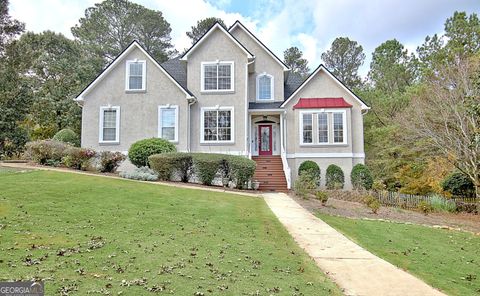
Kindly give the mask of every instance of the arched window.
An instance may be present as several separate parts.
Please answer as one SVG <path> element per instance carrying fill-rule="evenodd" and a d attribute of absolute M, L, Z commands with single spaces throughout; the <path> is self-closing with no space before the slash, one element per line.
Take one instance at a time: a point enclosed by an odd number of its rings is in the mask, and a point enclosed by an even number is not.
<path fill-rule="evenodd" d="M 273 88 L 273 76 L 265 73 L 264 73 L 257 76 L 257 100 L 272 100 L 274 99 Z"/>

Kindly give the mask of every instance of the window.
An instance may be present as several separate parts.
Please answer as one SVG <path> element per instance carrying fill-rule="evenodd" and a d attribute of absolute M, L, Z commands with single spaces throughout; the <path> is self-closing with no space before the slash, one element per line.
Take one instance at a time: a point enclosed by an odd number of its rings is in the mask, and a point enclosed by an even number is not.
<path fill-rule="evenodd" d="M 233 72 L 234 66 L 233 62 L 206 62 L 202 64 L 201 81 L 201 91 L 233 91 L 234 87 L 234 83 L 233 82 L 234 76 Z"/>
<path fill-rule="evenodd" d="M 130 61 L 127 61 L 126 66 L 126 90 L 131 91 L 141 91 L 145 90 L 146 72 L 146 61 L 142 60 L 134 60 Z"/>
<path fill-rule="evenodd" d="M 318 142 L 321 143 L 328 143 L 329 139 L 328 138 L 328 114 L 326 113 L 318 113 L 317 117 L 318 119 Z"/>
<path fill-rule="evenodd" d="M 119 131 L 120 111 L 120 107 L 100 107 L 100 116 L 99 139 L 99 143 L 119 143 Z"/>
<path fill-rule="evenodd" d="M 257 76 L 257 100 L 272 100 L 274 99 L 273 92 L 273 85 L 274 87 L 273 80 L 273 76 L 264 73 Z"/>
<path fill-rule="evenodd" d="M 313 114 L 304 113 L 302 117 L 302 137 L 303 143 L 313 143 L 313 129 L 312 120 Z"/>
<path fill-rule="evenodd" d="M 343 116 L 344 118 L 344 113 L 333 113 L 333 125 L 334 139 L 334 143 L 343 143 L 344 141 L 344 137 L 343 132 L 344 126 L 343 122 L 344 122 Z"/>
<path fill-rule="evenodd" d="M 178 106 L 168 105 L 159 106 L 159 117 L 158 121 L 159 125 L 158 130 L 158 134 L 159 138 L 163 138 L 172 142 L 178 142 Z"/>
<path fill-rule="evenodd" d="M 346 114 L 347 110 L 339 109 L 317 109 L 319 110 L 300 111 L 299 122 L 299 129 L 300 145 L 330 145 L 347 144 L 346 133 Z"/>
<path fill-rule="evenodd" d="M 223 108 L 202 108 L 202 119 L 201 141 L 202 143 L 215 142 L 233 142 L 233 107 L 225 107 Z"/>

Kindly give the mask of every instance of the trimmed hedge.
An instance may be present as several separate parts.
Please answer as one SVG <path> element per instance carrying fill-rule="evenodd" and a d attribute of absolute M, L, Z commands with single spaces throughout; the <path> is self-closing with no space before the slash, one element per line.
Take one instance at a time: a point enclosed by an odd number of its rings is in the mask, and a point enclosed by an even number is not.
<path fill-rule="evenodd" d="M 356 189 L 364 189 L 369 190 L 372 188 L 373 184 L 373 178 L 371 173 L 369 169 L 363 164 L 356 164 L 353 168 L 351 172 L 351 180 L 352 186 Z"/>
<path fill-rule="evenodd" d="M 223 165 L 224 160 L 226 155 L 219 154 L 199 153 L 192 154 L 194 166 L 194 171 L 196 175 L 202 184 L 207 185 L 211 185 L 215 177 Z M 226 174 L 222 172 L 222 175 L 226 175 Z"/>
<path fill-rule="evenodd" d="M 344 187 L 345 177 L 344 179 L 344 174 L 342 170 L 339 166 L 332 164 L 327 167 L 326 174 L 326 185 L 327 189 L 341 189 Z"/>
<path fill-rule="evenodd" d="M 164 139 L 158 138 L 151 138 L 138 141 L 132 144 L 128 152 L 128 156 L 131 162 L 138 167 L 147 166 L 149 165 L 148 157 L 156 154 L 172 152 L 176 152 L 176 148 L 175 145 Z"/>
<path fill-rule="evenodd" d="M 308 159 L 300 164 L 298 171 L 298 175 L 300 176 L 305 173 L 309 174 L 311 178 L 313 178 L 317 185 L 320 185 L 321 174 L 321 170 L 317 163 Z"/>
<path fill-rule="evenodd" d="M 256 165 L 254 161 L 241 156 L 237 156 L 221 154 L 199 153 L 179 153 L 166 153 L 153 155 L 149 157 L 150 167 L 158 173 L 160 179 L 165 180 L 170 180 L 175 175 L 179 176 L 183 182 L 188 182 L 194 174 L 203 185 L 211 185 L 216 176 L 220 175 L 225 182 L 233 181 L 238 189 L 246 188 L 255 171 Z"/>
<path fill-rule="evenodd" d="M 244 157 L 228 155 L 225 160 L 228 165 L 229 172 L 227 174 L 230 178 L 236 184 L 236 188 L 242 189 L 246 189 L 248 187 L 248 183 L 251 179 L 255 173 L 256 165 L 255 161 L 249 159 Z"/>
<path fill-rule="evenodd" d="M 70 145 L 78 147 L 80 146 L 80 138 L 73 130 L 66 128 L 59 131 L 54 135 L 52 139 L 58 141 L 70 144 Z"/>

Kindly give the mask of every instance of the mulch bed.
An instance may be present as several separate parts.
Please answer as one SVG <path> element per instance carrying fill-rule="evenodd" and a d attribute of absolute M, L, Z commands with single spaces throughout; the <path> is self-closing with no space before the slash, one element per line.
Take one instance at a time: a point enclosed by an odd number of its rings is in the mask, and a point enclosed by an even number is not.
<path fill-rule="evenodd" d="M 377 214 L 373 214 L 364 204 L 356 202 L 340 200 L 330 198 L 325 206 L 321 206 L 321 202 L 312 198 L 307 200 L 295 196 L 291 193 L 291 197 L 306 209 L 313 213 L 321 213 L 359 219 L 379 219 L 405 223 L 411 223 L 430 226 L 442 226 L 480 234 L 480 215 L 476 215 L 463 213 L 431 213 L 427 215 L 419 212 L 384 206 L 380 208 Z"/>

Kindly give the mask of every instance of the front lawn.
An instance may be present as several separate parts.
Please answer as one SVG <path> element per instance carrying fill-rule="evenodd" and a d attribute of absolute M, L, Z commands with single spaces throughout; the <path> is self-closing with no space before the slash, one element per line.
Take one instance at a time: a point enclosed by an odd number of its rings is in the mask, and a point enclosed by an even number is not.
<path fill-rule="evenodd" d="M 295 243 L 261 199 L 224 193 L 186 189 L 74 174 L 46 171 L 6 172 L 0 174 L 0 281 L 41 279 L 45 281 L 46 295 L 75 295 L 98 294 L 148 295 L 156 292 L 180 295 L 341 295 L 339 289 L 318 269 L 314 263 Z"/>
<path fill-rule="evenodd" d="M 480 295 L 480 236 L 462 232 L 426 227 L 425 226 L 352 219 L 334 216 L 319 214 L 320 218 L 369 251 L 397 266 L 419 277 L 432 286 L 442 290 L 451 295 Z"/>

